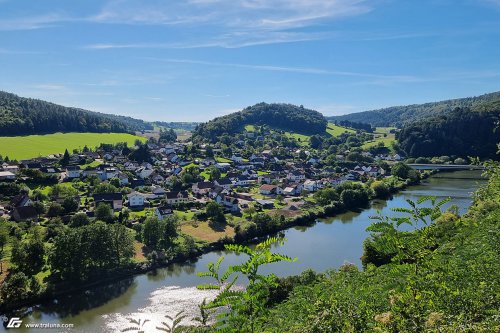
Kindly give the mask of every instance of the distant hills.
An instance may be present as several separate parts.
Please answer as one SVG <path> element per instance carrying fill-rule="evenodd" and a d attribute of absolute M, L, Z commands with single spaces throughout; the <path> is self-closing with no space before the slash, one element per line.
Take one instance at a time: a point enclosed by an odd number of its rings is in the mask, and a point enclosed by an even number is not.
<path fill-rule="evenodd" d="M 325 117 L 319 112 L 290 104 L 274 104 L 260 103 L 253 106 L 249 106 L 241 111 L 224 116 L 216 118 L 206 123 L 198 125 L 193 134 L 193 138 L 204 138 L 214 142 L 223 134 L 234 134 L 244 130 L 245 125 L 266 125 L 270 127 L 302 134 L 321 134 L 325 132 L 328 123 Z"/>
<path fill-rule="evenodd" d="M 405 124 L 431 117 L 449 114 L 456 108 L 480 109 L 481 105 L 485 105 L 500 99 L 500 92 L 496 92 L 474 97 L 462 98 L 429 103 L 390 107 L 376 110 L 362 112 L 339 116 L 328 117 L 329 120 L 335 122 L 348 121 L 353 122 L 366 123 L 376 127 L 388 127 L 390 126 L 401 127 Z"/>
<path fill-rule="evenodd" d="M 153 126 L 147 122 L 129 117 L 99 113 L 77 108 L 67 107 L 44 101 L 38 99 L 24 98 L 11 93 L 0 91 L 0 136 L 12 136 L 38 134 L 44 134 L 60 132 L 93 132 L 97 133 L 118 132 L 132 132 L 153 129 Z"/>

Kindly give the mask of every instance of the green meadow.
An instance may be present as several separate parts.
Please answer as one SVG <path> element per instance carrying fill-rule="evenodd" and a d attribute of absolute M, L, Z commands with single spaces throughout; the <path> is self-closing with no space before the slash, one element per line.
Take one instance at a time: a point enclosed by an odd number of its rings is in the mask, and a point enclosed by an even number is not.
<path fill-rule="evenodd" d="M 114 144 L 120 142 L 127 142 L 131 147 L 135 142 L 138 139 L 144 142 L 146 138 L 124 133 L 55 133 L 55 134 L 8 137 L 0 137 L 0 153 L 3 157 L 7 156 L 11 159 L 18 159 L 16 160 L 26 159 L 58 153 L 63 153 L 67 148 L 70 152 L 74 149 L 81 149 L 86 145 L 90 148 L 94 148 L 98 146 L 102 143 Z"/>

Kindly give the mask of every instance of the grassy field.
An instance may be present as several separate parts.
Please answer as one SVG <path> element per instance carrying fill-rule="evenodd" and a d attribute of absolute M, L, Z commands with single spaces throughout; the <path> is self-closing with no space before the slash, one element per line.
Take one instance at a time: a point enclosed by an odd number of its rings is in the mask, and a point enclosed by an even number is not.
<path fill-rule="evenodd" d="M 251 132 L 255 132 L 255 126 L 253 125 L 245 125 L 245 127 L 244 127 L 246 131 Z"/>
<path fill-rule="evenodd" d="M 26 159 L 58 153 L 63 153 L 67 148 L 70 152 L 75 148 L 81 149 L 86 145 L 90 148 L 96 147 L 103 143 L 110 143 L 127 142 L 131 147 L 136 140 L 146 141 L 146 138 L 123 133 L 55 133 L 55 134 L 8 137 L 0 137 L 0 153 L 3 157 L 7 156 L 11 159 Z"/>
<path fill-rule="evenodd" d="M 234 237 L 235 233 L 233 228 L 230 226 L 225 226 L 224 230 L 215 230 L 210 227 L 207 222 L 200 222 L 196 223 L 188 223 L 182 224 L 180 228 L 182 232 L 200 240 L 210 242 L 214 242 L 225 236 Z"/>
<path fill-rule="evenodd" d="M 336 125 L 332 123 L 328 123 L 326 131 L 329 134 L 334 137 L 340 136 L 342 134 L 346 132 L 349 133 L 355 133 L 355 131 L 354 130 L 339 126 Z"/>
<path fill-rule="evenodd" d="M 394 129 L 394 127 L 377 127 L 374 133 L 374 140 L 366 142 L 362 147 L 362 148 L 366 149 L 377 145 L 381 142 L 383 143 L 385 147 L 390 148 L 391 148 L 391 143 L 395 141 L 395 134 L 391 133 L 390 132 L 391 129 Z"/>

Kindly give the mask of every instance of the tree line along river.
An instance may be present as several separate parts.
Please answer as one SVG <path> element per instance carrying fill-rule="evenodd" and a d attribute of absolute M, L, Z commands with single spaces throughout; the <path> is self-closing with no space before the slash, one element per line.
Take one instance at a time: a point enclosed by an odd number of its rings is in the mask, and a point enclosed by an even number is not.
<path fill-rule="evenodd" d="M 239 263 L 245 258 L 234 254 L 214 251 L 206 254 L 196 260 L 180 264 L 173 264 L 165 268 L 80 292 L 64 296 L 49 302 L 28 309 L 28 314 L 23 318 L 23 324 L 32 323 L 75 324 L 71 332 L 118 332 L 130 326 L 127 318 L 142 319 L 149 319 L 148 328 L 157 327 L 167 313 L 172 316 L 183 309 L 191 319 L 199 315 L 198 306 L 205 297 L 210 297 L 213 293 L 196 289 L 196 285 L 212 281 L 196 276 L 197 272 L 206 271 L 206 266 L 211 261 L 215 262 L 222 254 L 226 257 L 221 266 L 223 270 L 229 265 Z M 406 199 L 415 200 L 422 196 L 450 197 L 451 201 L 444 206 L 456 205 L 461 215 L 466 212 L 471 203 L 471 193 L 487 181 L 480 177 L 481 171 L 457 171 L 437 174 L 417 185 L 395 195 L 389 200 L 374 200 L 370 208 L 357 212 L 349 212 L 319 221 L 311 227 L 295 227 L 285 231 L 286 243 L 273 251 L 297 258 L 297 262 L 272 264 L 261 271 L 265 273 L 274 273 L 279 276 L 296 275 L 309 268 L 319 272 L 338 267 L 347 262 L 352 263 L 361 268 L 360 258 L 363 251 L 363 241 L 369 235 L 365 230 L 372 221 L 369 216 L 376 215 L 378 211 L 385 215 L 394 214 L 390 208 L 407 207 Z M 16 332 L 29 332 L 34 330 L 21 327 Z"/>

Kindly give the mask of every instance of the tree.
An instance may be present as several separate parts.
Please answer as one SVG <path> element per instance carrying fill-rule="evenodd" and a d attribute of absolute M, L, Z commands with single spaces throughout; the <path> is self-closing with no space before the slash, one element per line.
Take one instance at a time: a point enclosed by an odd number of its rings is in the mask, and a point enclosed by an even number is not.
<path fill-rule="evenodd" d="M 97 221 L 98 220 L 103 221 L 108 223 L 112 223 L 114 219 L 113 211 L 109 205 L 105 203 L 99 203 L 96 209 L 94 214 Z"/>
<path fill-rule="evenodd" d="M 209 180 L 212 181 L 216 180 L 221 178 L 221 172 L 218 168 L 214 166 L 210 166 L 207 171 L 209 172 Z"/>
<path fill-rule="evenodd" d="M 224 211 L 223 207 L 215 202 L 211 201 L 213 202 L 208 203 L 206 207 L 206 213 L 208 218 L 214 223 L 223 223 L 227 222 L 225 220 Z"/>
<path fill-rule="evenodd" d="M 43 241 L 43 237 L 40 229 L 36 228 L 30 232 L 27 240 L 14 242 L 12 247 L 11 262 L 16 266 L 18 270 L 28 275 L 33 275 L 39 272 L 42 268 L 45 262 L 44 258 L 45 252 L 45 247 Z"/>
<path fill-rule="evenodd" d="M 159 221 L 157 217 L 148 217 L 145 221 L 144 226 L 142 232 L 142 239 L 144 244 L 149 247 L 154 249 L 158 249 L 161 236 L 161 230 Z"/>
<path fill-rule="evenodd" d="M 76 211 L 79 207 L 79 203 L 73 198 L 69 198 L 69 197 L 64 199 L 62 206 L 63 207 L 66 214 L 69 214 Z"/>
<path fill-rule="evenodd" d="M 50 217 L 54 217 L 61 216 L 64 214 L 65 210 L 62 206 L 62 205 L 56 202 L 52 202 L 49 207 L 47 212 L 47 216 Z"/>
<path fill-rule="evenodd" d="M 382 181 L 376 181 L 371 184 L 371 187 L 374 192 L 376 197 L 381 198 L 385 198 L 390 195 L 390 191 L 387 185 Z"/>
<path fill-rule="evenodd" d="M 345 189 L 347 190 L 342 191 L 340 197 L 342 201 L 347 208 L 356 208 L 363 207 L 367 205 L 369 201 L 369 197 L 367 192 L 364 190 Z"/>
<path fill-rule="evenodd" d="M 8 239 L 9 239 L 8 234 L 7 225 L 4 221 L 0 221 L 0 273 L 3 273 L 3 261 L 5 245 L 7 245 Z"/>
<path fill-rule="evenodd" d="M 79 227 L 85 226 L 89 224 L 89 219 L 86 213 L 80 212 L 71 217 L 70 221 L 69 226 L 74 228 Z"/>
<path fill-rule="evenodd" d="M 66 166 L 68 165 L 70 160 L 70 156 L 68 150 L 66 149 L 64 153 L 63 157 L 60 162 L 60 163 L 62 166 Z"/>
<path fill-rule="evenodd" d="M 391 174 L 401 179 L 407 179 L 409 175 L 409 173 L 411 169 L 408 165 L 402 162 L 398 162 L 392 167 Z"/>
<path fill-rule="evenodd" d="M 117 267 L 119 266 L 126 260 L 134 255 L 134 244 L 133 246 L 134 238 L 131 231 L 123 225 L 119 224 L 114 224 L 110 226 L 110 235 L 112 239 L 112 247 L 114 251 L 114 255 Z"/>
<path fill-rule="evenodd" d="M 112 193 L 116 193 L 118 192 L 118 188 L 113 185 L 112 184 L 107 182 L 103 182 L 94 187 L 94 191 L 93 189 L 94 194 Z"/>

